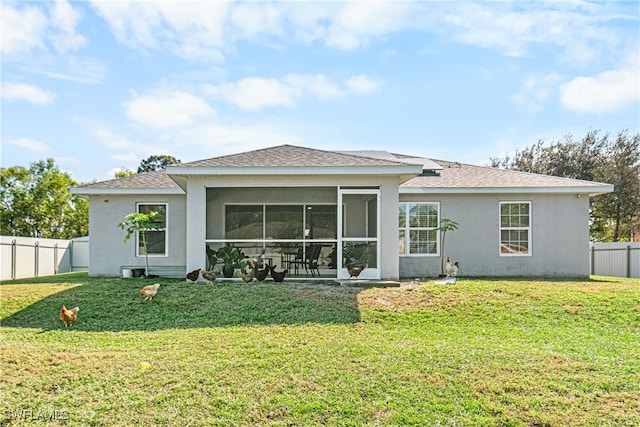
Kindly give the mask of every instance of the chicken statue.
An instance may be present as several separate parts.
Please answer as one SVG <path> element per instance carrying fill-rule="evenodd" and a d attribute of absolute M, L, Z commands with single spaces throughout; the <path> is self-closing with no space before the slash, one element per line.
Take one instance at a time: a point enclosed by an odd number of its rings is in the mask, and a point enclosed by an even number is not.
<path fill-rule="evenodd" d="M 451 263 L 450 257 L 447 257 L 445 268 L 445 277 L 435 283 L 442 284 L 456 284 L 458 279 L 457 278 L 458 273 L 459 269 L 459 262 Z"/>
<path fill-rule="evenodd" d="M 156 294 L 160 285 L 161 284 L 157 283 L 156 284 L 143 287 L 139 292 L 142 297 L 144 297 L 144 300 L 152 300 L 152 299 Z"/>
<path fill-rule="evenodd" d="M 458 273 L 459 269 L 459 262 L 455 262 L 454 264 L 451 264 L 451 260 L 448 256 L 447 259 L 445 266 L 446 277 L 456 277 Z"/>
<path fill-rule="evenodd" d="M 457 277 L 459 269 L 459 262 L 455 262 L 452 268 L 452 277 Z"/>
<path fill-rule="evenodd" d="M 79 310 L 79 306 L 71 309 L 66 309 L 65 305 L 63 305 L 60 312 L 59 316 L 60 320 L 64 322 L 65 326 L 66 327 L 71 326 L 77 319 L 77 314 Z"/>

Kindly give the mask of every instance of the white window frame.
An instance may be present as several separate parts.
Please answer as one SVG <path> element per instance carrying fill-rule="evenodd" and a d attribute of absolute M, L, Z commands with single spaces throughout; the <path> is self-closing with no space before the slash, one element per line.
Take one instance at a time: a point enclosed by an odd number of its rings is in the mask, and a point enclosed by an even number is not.
<path fill-rule="evenodd" d="M 436 253 L 410 253 L 411 244 L 410 237 L 410 230 L 432 230 L 438 228 L 441 219 L 440 202 L 428 201 L 408 201 L 406 202 L 400 202 L 399 205 L 405 205 L 405 225 L 404 229 L 405 251 L 406 252 L 398 254 L 402 257 L 440 257 L 440 230 L 436 231 Z M 410 211 L 409 206 L 414 204 L 421 205 L 435 205 L 437 210 L 437 227 L 410 227 L 409 222 L 409 215 Z M 402 230 L 402 229 L 398 223 L 398 230 Z"/>
<path fill-rule="evenodd" d="M 165 205 L 165 226 L 163 231 L 165 232 L 165 249 L 164 254 L 156 253 L 152 253 L 146 255 L 149 257 L 168 257 L 169 243 L 168 245 L 169 239 L 169 204 L 166 202 L 136 202 L 136 212 L 140 214 L 140 206 L 153 205 L 157 206 L 160 205 Z M 139 230 L 136 234 L 136 257 L 145 257 L 145 254 L 140 254 L 140 233 Z"/>
<path fill-rule="evenodd" d="M 532 233 L 533 205 L 530 200 L 505 200 L 499 202 L 498 211 L 498 246 L 499 256 L 504 257 L 528 257 L 532 256 L 533 249 L 532 246 Z M 502 206 L 508 204 L 527 204 L 529 207 L 529 223 L 527 227 L 512 227 L 514 226 L 503 227 L 501 221 L 502 213 Z M 526 230 L 527 234 L 528 249 L 526 253 L 502 253 L 502 231 L 511 231 L 513 230 L 519 231 Z"/>

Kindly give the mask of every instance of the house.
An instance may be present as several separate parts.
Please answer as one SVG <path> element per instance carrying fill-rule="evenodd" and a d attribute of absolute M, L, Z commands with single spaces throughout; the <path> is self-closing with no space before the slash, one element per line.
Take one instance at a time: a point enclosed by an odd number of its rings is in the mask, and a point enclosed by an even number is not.
<path fill-rule="evenodd" d="M 162 211 L 162 231 L 147 232 L 150 273 L 183 278 L 187 271 L 208 266 L 206 248 L 214 250 L 229 243 L 239 248 L 249 257 L 260 257 L 278 268 L 288 268 L 291 276 L 347 279 L 349 263 L 366 265 L 359 278 L 390 279 L 437 276 L 441 272 L 443 256 L 459 262 L 461 276 L 589 276 L 589 197 L 613 191 L 612 185 L 394 154 L 382 151 L 328 151 L 289 145 L 273 147 L 170 166 L 165 170 L 89 184 L 71 191 L 89 199 L 90 276 L 116 276 L 125 268 L 144 266 L 144 249 L 137 238 L 124 243 L 124 233 L 118 226 L 130 212 Z M 458 230 L 447 232 L 443 252 L 438 225 L 443 218 L 458 222 Z M 295 260 L 312 252 L 311 248 L 320 247 L 313 266 Z"/>

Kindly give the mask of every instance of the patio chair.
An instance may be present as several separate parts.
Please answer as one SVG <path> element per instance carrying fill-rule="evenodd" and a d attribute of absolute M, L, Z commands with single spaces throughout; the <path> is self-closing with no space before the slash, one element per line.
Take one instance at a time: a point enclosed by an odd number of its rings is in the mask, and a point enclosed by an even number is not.
<path fill-rule="evenodd" d="M 293 269 L 293 273 L 297 275 L 300 267 L 304 266 L 304 250 L 300 246 L 295 254 L 291 254 L 287 253 L 286 255 L 287 257 L 284 262 L 287 266 L 286 268 L 289 270 Z"/>
<path fill-rule="evenodd" d="M 307 275 L 310 273 L 314 278 L 316 274 L 320 275 L 318 268 L 318 260 L 322 247 L 321 245 L 309 244 L 304 251 L 303 248 L 299 248 L 294 259 L 289 262 L 289 265 L 294 269 L 294 274 L 298 274 L 299 267 L 304 267 Z"/>
<path fill-rule="evenodd" d="M 319 257 L 322 247 L 321 245 L 310 245 L 307 249 L 305 260 L 305 269 L 307 273 L 311 272 L 311 274 L 314 278 L 316 273 L 320 276 L 320 273 L 318 267 L 318 263 Z"/>

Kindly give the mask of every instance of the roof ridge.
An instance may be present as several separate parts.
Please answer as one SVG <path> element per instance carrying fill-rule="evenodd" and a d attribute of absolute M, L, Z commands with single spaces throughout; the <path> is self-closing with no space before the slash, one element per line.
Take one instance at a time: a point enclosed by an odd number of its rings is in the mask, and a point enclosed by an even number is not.
<path fill-rule="evenodd" d="M 233 168 L 246 167 L 322 167 L 326 166 L 337 167 L 384 166 L 406 166 L 407 163 L 390 155 L 386 158 L 357 154 L 335 150 L 330 150 L 287 144 L 277 146 L 267 147 L 254 150 L 203 159 L 176 165 L 169 170 L 171 174 L 175 169 L 209 167 L 229 167 Z"/>
<path fill-rule="evenodd" d="M 341 151 L 333 152 L 331 153 L 346 155 L 353 157 L 362 158 L 366 158 L 372 160 L 382 160 L 399 164 L 400 165 L 405 165 L 409 163 L 398 159 L 397 154 L 384 150 L 343 150 Z M 396 159 L 383 158 L 379 157 L 368 156 L 363 154 L 350 154 L 350 152 L 356 152 L 360 153 L 369 152 L 374 152 L 374 151 L 387 153 Z M 419 158 L 428 159 L 427 157 L 415 156 L 411 156 L 407 155 L 406 158 Z"/>
<path fill-rule="evenodd" d="M 348 153 L 348 150 L 344 151 L 329 150 L 302 146 L 291 144 L 283 144 L 275 146 L 266 147 L 244 152 L 228 154 L 184 163 L 175 166 L 188 166 L 194 163 L 200 163 L 215 160 L 222 160 L 242 155 L 253 155 L 270 150 L 285 148 L 291 148 L 299 150 L 311 151 L 321 153 L 325 153 L 333 155 L 342 156 L 359 159 L 364 158 L 371 160 L 378 161 L 382 160 L 400 165 L 406 165 L 406 163 L 399 160 L 383 159 L 370 156 L 352 154 Z M 393 154 L 388 152 L 386 153 Z"/>

